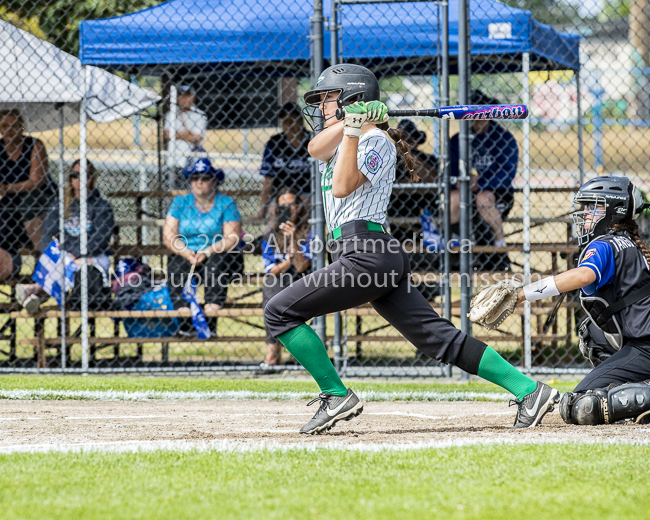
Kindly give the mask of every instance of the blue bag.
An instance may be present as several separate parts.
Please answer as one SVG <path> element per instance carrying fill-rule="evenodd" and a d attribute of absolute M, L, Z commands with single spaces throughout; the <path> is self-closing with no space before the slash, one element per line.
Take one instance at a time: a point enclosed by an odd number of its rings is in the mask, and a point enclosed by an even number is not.
<path fill-rule="evenodd" d="M 175 334 L 178 328 L 178 320 L 175 318 L 126 318 L 122 320 L 124 327 L 129 337 L 145 337 L 149 338 L 160 337 L 170 337 Z M 135 306 L 130 310 L 175 310 L 168 290 L 167 285 L 161 285 L 144 294 Z"/>

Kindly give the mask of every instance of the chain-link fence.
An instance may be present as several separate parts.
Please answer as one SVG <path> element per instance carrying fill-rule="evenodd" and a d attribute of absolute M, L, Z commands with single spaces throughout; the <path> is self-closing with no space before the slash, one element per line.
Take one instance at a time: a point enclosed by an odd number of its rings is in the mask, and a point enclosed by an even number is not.
<path fill-rule="evenodd" d="M 383 100 L 390 109 L 421 109 L 461 103 L 528 103 L 531 116 L 525 122 L 462 122 L 431 119 L 390 120 L 408 134 L 416 170 L 399 163 L 387 217 L 392 233 L 409 253 L 414 281 L 436 310 L 467 330 L 463 316 L 470 292 L 505 275 L 533 279 L 573 267 L 577 254 L 570 217 L 573 195 L 582 182 L 602 172 L 629 176 L 641 189 L 647 187 L 649 60 L 646 1 L 590 3 L 470 0 L 468 4 L 361 0 L 249 2 L 192 0 L 70 3 L 58 0 L 10 1 L 0 8 L 0 186 L 1 370 L 254 370 L 263 361 L 263 372 L 300 368 L 264 328 L 263 305 L 286 285 L 326 262 L 319 182 L 307 148 L 311 136 L 302 118 L 303 94 L 329 63 L 354 62 L 368 67 L 379 77 Z M 367 305 L 315 322 L 338 368 L 348 375 L 427 375 L 448 373 L 446 368 L 423 356 Z M 578 352 L 575 328 L 581 315 L 575 295 L 566 297 L 553 322 L 554 303 L 546 300 L 521 308 L 497 331 L 472 331 L 525 371 L 579 371 L 588 367 Z M 191 310 L 196 302 L 204 309 L 204 326 Z"/>

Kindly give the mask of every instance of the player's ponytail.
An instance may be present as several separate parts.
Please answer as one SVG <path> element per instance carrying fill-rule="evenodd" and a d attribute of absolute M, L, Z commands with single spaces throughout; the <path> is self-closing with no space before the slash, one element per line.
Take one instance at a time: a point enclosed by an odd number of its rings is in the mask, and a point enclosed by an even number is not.
<path fill-rule="evenodd" d="M 644 241 L 640 236 L 637 222 L 632 219 L 627 219 L 612 225 L 612 230 L 627 232 L 632 240 L 643 255 L 650 266 L 650 251 Z"/>
<path fill-rule="evenodd" d="M 410 173 L 410 178 L 412 182 L 418 182 L 420 179 L 415 170 L 415 162 L 410 152 L 412 147 L 407 142 L 408 135 L 403 130 L 397 129 L 389 128 L 388 123 L 377 124 L 378 128 L 386 132 L 395 144 L 398 156 L 400 156 L 404 159 L 406 166 Z"/>

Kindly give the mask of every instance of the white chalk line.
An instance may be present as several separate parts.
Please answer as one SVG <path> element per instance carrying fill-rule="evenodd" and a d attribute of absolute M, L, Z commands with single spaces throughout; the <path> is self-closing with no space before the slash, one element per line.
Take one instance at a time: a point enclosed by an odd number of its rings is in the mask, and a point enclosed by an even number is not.
<path fill-rule="evenodd" d="M 55 421 L 62 420 L 86 420 L 99 421 L 153 419 L 166 419 L 170 421 L 176 421 L 184 419 L 191 419 L 191 417 L 184 415 L 168 415 L 134 415 L 112 416 L 54 416 L 38 417 L 4 418 L 0 417 L 0 421 L 44 421 L 51 420 Z M 479 416 L 492 416 L 511 415 L 512 411 L 498 412 L 481 412 L 453 415 L 437 415 L 437 416 L 401 411 L 392 411 L 390 412 L 364 412 L 363 416 L 398 416 L 418 418 L 434 420 L 447 420 Z M 233 417 L 275 417 L 279 419 L 286 417 L 312 417 L 312 413 L 230 413 L 216 416 L 223 420 Z"/>
<path fill-rule="evenodd" d="M 31 453 L 90 453 L 94 452 L 129 453 L 151 452 L 160 450 L 182 452 L 206 452 L 241 453 L 267 451 L 274 452 L 296 451 L 313 452 L 322 450 L 368 452 L 384 452 L 450 448 L 459 447 L 504 445 L 621 445 L 650 446 L 650 438 L 640 439 L 567 439 L 539 438 L 535 439 L 511 437 L 496 438 L 470 438 L 420 442 L 390 443 L 356 443 L 346 444 L 338 441 L 322 442 L 280 443 L 276 441 L 267 442 L 263 441 L 245 442 L 229 439 L 206 441 L 188 441 L 184 440 L 174 441 L 119 441 L 47 444 L 12 445 L 0 447 L 0 454 Z"/>
<path fill-rule="evenodd" d="M 488 413 L 484 412 L 468 413 L 469 414 L 431 416 L 423 414 L 409 412 L 395 411 L 390 412 L 364 412 L 364 415 L 402 416 L 428 419 L 437 420 L 454 419 L 478 416 L 488 416 L 513 415 L 513 411 L 497 412 L 492 412 Z"/>
<path fill-rule="evenodd" d="M 57 421 L 62 419 L 65 420 L 122 420 L 159 418 L 178 419 L 186 416 L 151 415 L 150 415 L 141 415 L 137 416 L 79 416 L 81 417 L 73 416 L 67 416 L 61 417 L 57 416 L 39 417 L 6 418 L 0 418 L 0 421 L 28 421 L 49 420 L 53 420 Z"/>
<path fill-rule="evenodd" d="M 187 416 L 180 416 L 158 415 L 139 415 L 135 416 L 84 416 L 86 417 L 68 416 L 62 418 L 69 420 L 122 420 L 141 419 L 160 418 L 177 419 L 182 418 Z"/>
<path fill-rule="evenodd" d="M 183 400 L 298 400 L 314 398 L 314 394 L 309 392 L 259 392 L 242 390 L 235 391 L 123 391 L 103 390 L 99 391 L 83 390 L 19 389 L 14 390 L 0 390 L 0 399 L 17 400 L 54 400 L 61 399 L 107 401 Z M 490 401 L 506 401 L 513 398 L 510 394 L 504 393 L 472 392 L 392 392 L 358 391 L 357 394 L 362 401 L 419 401 L 438 402 L 471 401 L 479 400 Z"/>

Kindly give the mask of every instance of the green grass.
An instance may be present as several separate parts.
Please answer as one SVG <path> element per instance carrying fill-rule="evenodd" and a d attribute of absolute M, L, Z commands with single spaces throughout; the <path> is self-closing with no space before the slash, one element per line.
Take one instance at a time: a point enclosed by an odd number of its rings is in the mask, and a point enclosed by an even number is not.
<path fill-rule="evenodd" d="M 43 376 L 0 376 L 0 389 L 7 390 L 21 389 L 74 390 L 155 391 L 233 391 L 244 390 L 258 392 L 318 392 L 318 386 L 313 381 L 241 379 L 178 378 L 156 377 Z M 462 383 L 412 382 L 355 382 L 347 382 L 353 389 L 382 392 L 485 392 L 504 393 L 503 389 L 491 383 L 475 382 Z M 564 382 L 558 383 L 551 381 L 552 386 L 563 392 L 572 390 L 575 386 L 576 382 Z"/>
<path fill-rule="evenodd" d="M 332 450 L 238 453 L 161 451 L 135 454 L 92 453 L 72 454 L 20 454 L 0 456 L 0 505 L 2 518 L 21 519 L 229 519 L 273 518 L 382 519 L 408 518 L 473 519 L 599 519 L 650 518 L 649 446 L 567 445 L 509 445 L 365 453 Z"/>

